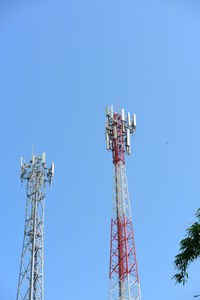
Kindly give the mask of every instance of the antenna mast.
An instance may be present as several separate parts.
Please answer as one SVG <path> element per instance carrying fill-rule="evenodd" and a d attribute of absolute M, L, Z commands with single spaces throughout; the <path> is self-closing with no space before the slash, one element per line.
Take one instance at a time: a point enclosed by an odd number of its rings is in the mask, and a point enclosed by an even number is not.
<path fill-rule="evenodd" d="M 45 161 L 45 153 L 42 154 L 42 157 L 36 156 L 33 152 L 31 162 L 26 163 L 24 158 L 21 158 L 21 182 L 26 181 L 27 196 L 26 205 L 26 211 L 24 232 L 24 236 L 19 276 L 17 294 L 17 300 L 44 300 L 43 283 L 43 256 L 44 251 L 43 247 L 44 243 L 44 216 L 45 194 L 46 183 L 51 184 L 54 173 L 54 164 L 52 163 L 50 168 L 47 168 L 47 165 Z"/>
<path fill-rule="evenodd" d="M 132 221 L 128 187 L 125 163 L 125 152 L 129 155 L 131 154 L 130 134 L 134 134 L 136 127 L 136 116 L 134 113 L 131 120 L 130 113 L 127 114 L 127 118 L 125 118 L 125 112 L 122 108 L 121 114 L 113 112 L 113 106 L 110 107 L 106 107 L 106 123 L 105 130 L 107 151 L 108 150 L 112 151 L 113 161 L 113 189 L 112 208 L 111 231 L 110 258 L 109 278 L 110 282 L 109 293 L 109 300 L 141 300 L 140 288 L 138 270 Z"/>

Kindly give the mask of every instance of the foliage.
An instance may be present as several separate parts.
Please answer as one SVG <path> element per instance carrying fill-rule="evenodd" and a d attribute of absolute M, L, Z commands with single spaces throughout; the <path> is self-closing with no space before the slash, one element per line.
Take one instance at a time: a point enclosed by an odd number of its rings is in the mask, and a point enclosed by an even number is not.
<path fill-rule="evenodd" d="M 180 252 L 175 258 L 174 265 L 175 263 L 175 268 L 177 271 L 173 278 L 175 279 L 176 283 L 180 283 L 185 284 L 188 278 L 188 275 L 187 270 L 190 263 L 194 261 L 198 258 L 200 257 L 200 209 L 198 209 L 195 215 L 197 219 L 197 220 L 192 226 L 187 229 L 186 237 L 180 242 Z"/>

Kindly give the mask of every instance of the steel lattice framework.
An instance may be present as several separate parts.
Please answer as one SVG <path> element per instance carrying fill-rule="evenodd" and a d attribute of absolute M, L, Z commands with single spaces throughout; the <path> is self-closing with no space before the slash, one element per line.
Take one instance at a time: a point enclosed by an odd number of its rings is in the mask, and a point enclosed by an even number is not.
<path fill-rule="evenodd" d="M 47 169 L 47 165 L 45 161 L 45 153 L 43 153 L 42 158 L 33 154 L 32 159 L 29 163 L 25 163 L 25 159 L 21 158 L 21 181 L 26 180 L 26 196 L 27 194 L 25 219 L 24 236 L 21 260 L 17 294 L 17 300 L 43 300 L 44 296 L 43 289 L 43 272 L 44 242 L 44 217 L 45 195 L 46 182 L 50 185 L 54 174 L 54 164 L 52 163 L 51 167 Z"/>
<path fill-rule="evenodd" d="M 105 131 L 106 135 L 107 150 L 111 150 L 113 157 L 113 189 L 112 208 L 111 231 L 110 258 L 109 279 L 110 279 L 109 296 L 109 300 L 141 300 L 140 288 L 138 270 L 133 229 L 127 180 L 125 162 L 125 153 L 131 154 L 130 138 L 130 134 L 135 132 L 136 124 L 136 117 L 134 113 L 133 119 L 130 118 L 130 114 L 129 112 L 125 121 L 125 116 L 124 109 L 122 109 L 122 114 L 116 113 L 113 112 L 113 107 L 106 107 L 106 114 L 107 118 Z"/>

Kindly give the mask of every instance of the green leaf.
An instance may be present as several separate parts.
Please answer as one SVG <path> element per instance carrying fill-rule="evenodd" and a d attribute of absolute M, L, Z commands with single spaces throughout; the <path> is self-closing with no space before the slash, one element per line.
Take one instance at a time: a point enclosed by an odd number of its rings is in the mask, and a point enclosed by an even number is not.
<path fill-rule="evenodd" d="M 200 257 L 200 208 L 199 208 L 196 213 L 195 215 L 198 220 L 198 222 L 196 222 L 186 230 L 186 236 L 182 241 L 181 239 L 180 245 L 179 254 L 175 256 L 174 264 L 177 271 L 173 278 L 173 280 L 174 278 L 176 283 L 180 283 L 185 284 L 188 278 L 187 267 L 188 269 L 189 264 L 195 260 L 199 257 Z"/>

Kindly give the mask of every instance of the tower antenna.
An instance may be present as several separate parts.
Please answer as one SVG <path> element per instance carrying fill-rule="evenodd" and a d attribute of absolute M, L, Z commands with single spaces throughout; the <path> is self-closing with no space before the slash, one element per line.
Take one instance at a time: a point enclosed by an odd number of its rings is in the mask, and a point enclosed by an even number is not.
<path fill-rule="evenodd" d="M 117 103 L 118 113 L 119 115 L 119 97 L 117 95 Z"/>
<path fill-rule="evenodd" d="M 32 157 L 34 154 L 34 144 L 32 144 Z"/>

